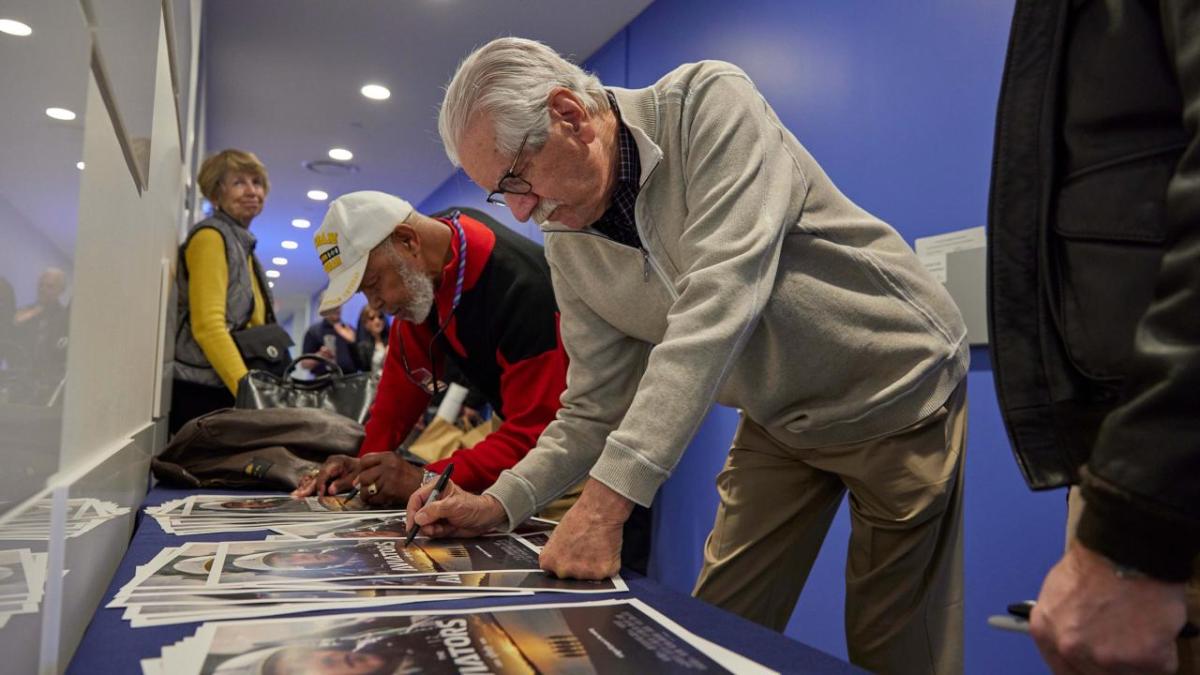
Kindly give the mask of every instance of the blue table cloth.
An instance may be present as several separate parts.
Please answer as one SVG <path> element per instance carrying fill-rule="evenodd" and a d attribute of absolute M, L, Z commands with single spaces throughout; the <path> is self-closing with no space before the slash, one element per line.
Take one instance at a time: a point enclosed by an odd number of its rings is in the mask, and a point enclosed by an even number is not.
<path fill-rule="evenodd" d="M 580 597 L 549 593 L 510 599 L 491 598 L 343 611 L 418 611 L 424 608 L 455 608 L 565 601 L 574 598 L 590 600 L 633 596 L 645 602 L 696 634 L 781 672 L 794 673 L 859 673 L 858 669 L 829 655 L 690 597 L 668 590 L 654 581 L 631 572 L 622 571 L 631 592 Z M 180 537 L 164 532 L 153 519 L 139 512 L 137 525 L 130 545 L 66 672 L 82 675 L 100 673 L 140 673 L 140 659 L 159 657 L 160 648 L 192 635 L 201 623 L 194 623 L 133 629 L 121 617 L 123 609 L 104 609 L 120 587 L 133 577 L 136 566 L 148 563 L 163 547 L 178 546 L 185 541 L 261 540 L 270 532 L 226 533 Z M 157 505 L 172 499 L 184 498 L 194 491 L 155 488 L 147 496 L 145 505 Z"/>

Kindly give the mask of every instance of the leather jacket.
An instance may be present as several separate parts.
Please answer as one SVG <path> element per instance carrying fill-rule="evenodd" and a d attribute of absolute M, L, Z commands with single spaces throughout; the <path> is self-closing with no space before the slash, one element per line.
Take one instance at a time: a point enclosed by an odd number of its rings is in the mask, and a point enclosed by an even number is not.
<path fill-rule="evenodd" d="M 1188 578 L 1200 544 L 1200 298 L 1200 3 L 1136 0 L 1017 0 L 998 111 L 989 212 L 989 314 L 991 350 L 999 401 L 1018 463 L 1030 487 L 1040 490 L 1082 481 L 1087 507 L 1077 535 L 1083 543 L 1111 558 L 1163 578 Z"/>

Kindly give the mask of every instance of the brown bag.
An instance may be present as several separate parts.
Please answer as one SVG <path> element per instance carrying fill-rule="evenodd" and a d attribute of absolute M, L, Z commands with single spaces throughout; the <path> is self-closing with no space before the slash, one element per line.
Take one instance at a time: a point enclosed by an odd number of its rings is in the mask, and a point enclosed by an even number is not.
<path fill-rule="evenodd" d="M 407 447 L 407 451 L 428 463 L 445 459 L 460 449 L 472 447 L 499 427 L 499 421 L 495 416 L 470 429 L 466 430 L 435 416 L 417 438 Z"/>
<path fill-rule="evenodd" d="M 328 456 L 335 454 L 356 455 L 364 437 L 363 426 L 337 413 L 313 408 L 274 408 L 258 410 L 230 409 L 216 411 L 189 421 L 172 439 L 160 455 L 152 460 L 152 470 L 156 478 L 171 486 L 198 488 L 218 488 L 293 489 L 304 476 L 314 473 Z"/>

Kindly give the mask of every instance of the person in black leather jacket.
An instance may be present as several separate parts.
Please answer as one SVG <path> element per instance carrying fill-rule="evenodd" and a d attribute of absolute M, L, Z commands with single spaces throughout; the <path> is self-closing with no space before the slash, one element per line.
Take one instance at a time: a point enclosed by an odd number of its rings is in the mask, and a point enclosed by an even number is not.
<path fill-rule="evenodd" d="M 1028 483 L 1037 490 L 1079 483 L 1083 508 L 1065 556 L 1045 579 L 1031 629 L 1047 662 L 1057 672 L 1199 672 L 1189 648 L 1177 651 L 1174 640 L 1190 607 L 1196 621 L 1196 573 L 1200 543 L 1200 303 L 1200 3 L 1139 0 L 1018 0 L 999 105 L 989 218 L 989 308 L 992 352 L 998 395 L 1017 459 Z"/>

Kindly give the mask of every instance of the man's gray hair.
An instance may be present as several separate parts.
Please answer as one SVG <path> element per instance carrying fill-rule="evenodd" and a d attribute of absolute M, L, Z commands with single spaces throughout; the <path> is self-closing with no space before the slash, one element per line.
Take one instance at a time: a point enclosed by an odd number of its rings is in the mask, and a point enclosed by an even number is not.
<path fill-rule="evenodd" d="M 477 114 L 489 114 L 493 122 L 498 151 L 505 155 L 515 154 L 522 139 L 528 133 L 527 145 L 532 149 L 539 148 L 546 140 L 549 127 L 548 100 L 552 88 L 563 87 L 575 93 L 589 113 L 594 114 L 608 107 L 607 96 L 598 78 L 565 59 L 552 49 L 537 41 L 512 36 L 494 40 L 475 50 L 462 61 L 447 87 L 439 114 L 438 127 L 448 158 L 456 166 L 461 166 L 458 147 L 468 126 Z"/>

